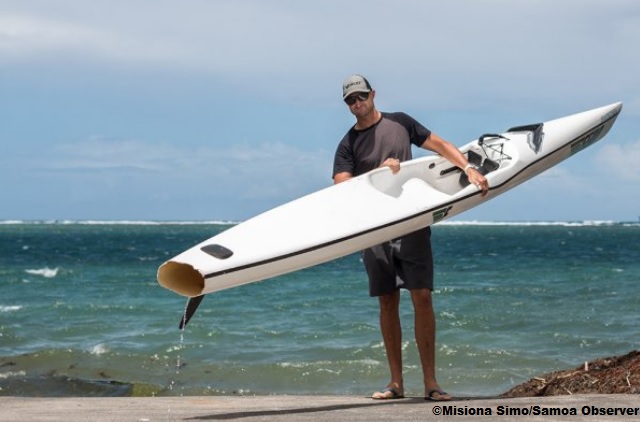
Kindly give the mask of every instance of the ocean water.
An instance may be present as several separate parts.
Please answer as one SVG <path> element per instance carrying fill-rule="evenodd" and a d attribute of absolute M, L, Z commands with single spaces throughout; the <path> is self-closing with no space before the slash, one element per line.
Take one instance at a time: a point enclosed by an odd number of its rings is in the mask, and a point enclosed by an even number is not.
<path fill-rule="evenodd" d="M 367 280 L 358 254 L 280 277 L 208 295 L 184 332 L 177 328 L 187 300 L 157 285 L 156 268 L 167 259 L 228 227 L 231 223 L 73 222 L 31 222 L 9 221 L 0 223 L 0 395 L 51 396 L 341 394 L 367 395 L 385 385 L 389 376 L 378 326 L 377 301 L 367 296 Z M 436 268 L 437 368 L 439 384 L 454 395 L 497 395 L 534 376 L 558 369 L 566 369 L 596 358 L 627 353 L 640 347 L 640 223 L 448 223 L 432 228 Z M 409 295 L 403 294 L 402 308 L 405 387 L 409 395 L 423 395 L 419 359 L 413 339 L 413 319 Z"/>

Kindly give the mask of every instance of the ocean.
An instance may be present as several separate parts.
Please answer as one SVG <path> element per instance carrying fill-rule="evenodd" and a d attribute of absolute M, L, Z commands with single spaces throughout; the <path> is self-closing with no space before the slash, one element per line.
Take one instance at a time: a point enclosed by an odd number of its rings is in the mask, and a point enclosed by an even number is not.
<path fill-rule="evenodd" d="M 208 295 L 184 332 L 178 329 L 187 299 L 161 287 L 154 276 L 160 263 L 233 224 L 222 222 L 140 222 L 0 221 L 0 395 L 31 396 L 137 396 L 314 394 L 367 396 L 388 383 L 388 370 L 378 325 L 377 300 L 368 297 L 366 276 L 358 253 L 322 265 L 260 282 Z M 437 321 L 437 370 L 439 385 L 455 396 L 495 396 L 528 379 L 555 370 L 571 368 L 597 358 L 623 354 L 639 348 L 640 301 L 640 223 L 599 222 L 553 223 L 501 223 L 453 222 L 432 227 L 436 275 L 434 298 Z M 410 297 L 403 293 L 402 308 L 405 387 L 408 396 L 424 394 L 418 356 L 413 337 L 413 321 Z"/>

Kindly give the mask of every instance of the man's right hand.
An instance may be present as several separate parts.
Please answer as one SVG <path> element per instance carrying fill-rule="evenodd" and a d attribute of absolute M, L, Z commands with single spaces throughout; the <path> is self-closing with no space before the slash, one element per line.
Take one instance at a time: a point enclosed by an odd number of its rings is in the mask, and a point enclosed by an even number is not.
<path fill-rule="evenodd" d="M 381 167 L 389 167 L 394 175 L 399 172 L 400 170 L 400 160 L 399 160 L 395 158 L 388 158 L 383 162 Z"/>

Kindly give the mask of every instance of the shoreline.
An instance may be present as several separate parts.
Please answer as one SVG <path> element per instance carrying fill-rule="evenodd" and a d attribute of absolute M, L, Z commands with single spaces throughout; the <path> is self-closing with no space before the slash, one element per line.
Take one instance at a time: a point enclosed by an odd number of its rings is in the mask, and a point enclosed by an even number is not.
<path fill-rule="evenodd" d="M 349 395 L 269 395 L 106 397 L 30 397 L 0 396 L 0 422 L 8 421 L 36 422 L 45 421 L 155 421 L 199 420 L 286 421 L 377 421 L 400 420 L 406 421 L 445 420 L 454 417 L 458 420 L 486 420 L 487 416 L 493 419 L 511 420 L 524 416 L 533 421 L 566 420 L 583 421 L 625 417 L 636 419 L 640 416 L 640 351 L 636 350 L 625 355 L 599 359 L 570 370 L 552 372 L 525 382 L 497 397 L 454 397 L 450 402 L 437 402 L 414 396 L 395 400 L 373 400 L 368 397 Z M 575 389 L 575 395 L 567 386 Z"/>
<path fill-rule="evenodd" d="M 492 420 L 498 419 L 509 420 L 525 416 L 532 421 L 564 420 L 581 421 L 626 417 L 636 419 L 640 416 L 640 396 L 628 394 L 577 395 L 515 398 L 460 398 L 447 402 L 426 401 L 421 396 L 395 400 L 374 400 L 365 397 L 347 396 L 213 396 L 203 397 L 199 396 L 140 398 L 42 398 L 0 397 L 0 422 L 63 421 L 70 422 L 91 420 L 98 422 L 106 421 L 205 420 L 280 421 L 377 421 L 400 420 L 407 421 L 446 420 L 454 417 L 458 420 Z"/>
<path fill-rule="evenodd" d="M 501 393 L 482 397 L 503 398 L 512 398 L 556 396 L 579 394 L 640 394 L 640 350 L 634 350 L 623 355 L 613 356 L 588 361 L 572 368 L 540 374 L 524 382 L 518 384 Z M 62 375 L 47 385 L 33 385 L 29 388 L 29 380 L 24 378 L 20 384 L 4 385 L 0 381 L 0 397 L 49 398 L 93 397 L 147 398 L 195 396 L 202 397 L 268 397 L 275 394 L 261 394 L 253 392 L 246 394 L 239 392 L 205 394 L 184 392 L 175 394 L 167 394 L 167 387 L 153 384 L 124 382 L 117 379 L 84 380 L 71 378 Z M 315 393 L 292 394 L 288 392 L 275 392 L 279 396 L 315 396 Z M 24 371 L 20 368 L 13 369 L 15 362 L 9 361 L 0 366 L 11 371 Z M 341 396 L 342 394 L 327 394 L 319 393 L 318 396 Z M 40 378 L 36 375 L 31 381 L 37 382 Z M 58 393 L 50 394 L 51 387 Z M 353 396 L 350 392 L 344 396 Z M 456 394 L 455 389 L 449 393 Z M 464 394 L 459 398 L 466 399 Z M 61 390 L 67 392 L 59 394 Z"/>

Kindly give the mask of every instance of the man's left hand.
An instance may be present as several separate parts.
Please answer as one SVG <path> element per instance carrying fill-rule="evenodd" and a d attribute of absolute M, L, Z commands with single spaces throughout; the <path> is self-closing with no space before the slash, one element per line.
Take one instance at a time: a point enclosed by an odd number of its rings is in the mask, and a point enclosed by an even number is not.
<path fill-rule="evenodd" d="M 470 183 L 474 184 L 477 188 L 481 190 L 482 192 L 481 196 L 483 197 L 487 195 L 489 190 L 489 185 L 487 180 L 477 169 L 471 168 L 467 171 L 467 175 Z"/>

